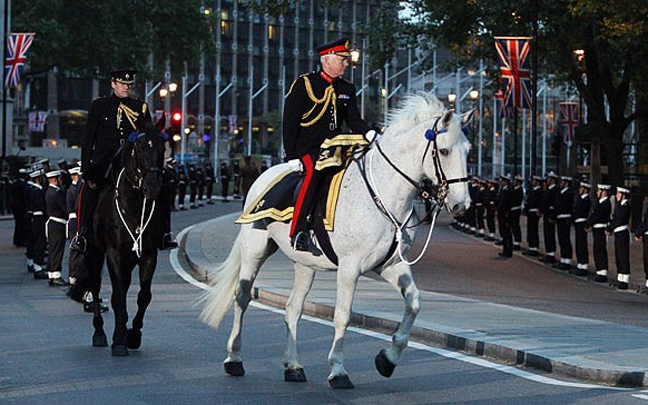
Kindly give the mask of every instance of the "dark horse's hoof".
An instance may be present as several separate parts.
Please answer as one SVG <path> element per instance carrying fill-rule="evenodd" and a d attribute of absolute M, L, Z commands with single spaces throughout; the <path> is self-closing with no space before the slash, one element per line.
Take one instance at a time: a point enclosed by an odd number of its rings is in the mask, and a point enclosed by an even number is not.
<path fill-rule="evenodd" d="M 375 365 L 378 372 L 383 376 L 388 378 L 392 375 L 396 365 L 389 360 L 386 355 L 386 350 L 383 348 L 375 358 Z"/>
<path fill-rule="evenodd" d="M 329 379 L 328 381 L 331 388 L 336 389 L 353 389 L 354 387 L 353 383 L 351 381 L 348 376 L 349 375 L 338 375 L 340 376 L 335 376 Z"/>
<path fill-rule="evenodd" d="M 126 345 L 119 345 L 113 344 L 111 348 L 112 350 L 112 356 L 129 356 L 129 354 L 128 349 Z"/>
<path fill-rule="evenodd" d="M 130 349 L 134 350 L 139 349 L 141 345 L 142 335 L 141 331 L 139 330 L 128 329 L 127 334 L 127 345 L 128 349 Z"/>
<path fill-rule="evenodd" d="M 242 362 L 225 362 L 224 365 L 224 369 L 227 374 L 233 376 L 242 376 L 246 373 L 245 372 Z"/>
<path fill-rule="evenodd" d="M 103 335 L 94 335 L 92 338 L 92 346 L 95 347 L 104 347 L 108 346 L 107 338 L 105 334 L 101 334 Z"/>
<path fill-rule="evenodd" d="M 307 380 L 304 369 L 302 368 L 292 368 L 290 369 L 285 369 L 284 374 L 284 378 L 286 382 L 306 382 Z"/>

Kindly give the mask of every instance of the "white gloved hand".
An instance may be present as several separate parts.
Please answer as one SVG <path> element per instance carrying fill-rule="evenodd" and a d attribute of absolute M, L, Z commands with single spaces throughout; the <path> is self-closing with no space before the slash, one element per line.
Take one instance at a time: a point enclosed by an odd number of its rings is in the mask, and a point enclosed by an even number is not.
<path fill-rule="evenodd" d="M 377 133 L 375 130 L 371 129 L 364 134 L 364 136 L 368 143 L 370 143 L 370 144 L 376 140 L 376 141 L 380 139 L 381 135 L 382 134 Z"/>
<path fill-rule="evenodd" d="M 292 171 L 296 172 L 300 172 L 303 171 L 303 166 L 302 162 L 298 159 L 292 159 L 287 162 Z"/>

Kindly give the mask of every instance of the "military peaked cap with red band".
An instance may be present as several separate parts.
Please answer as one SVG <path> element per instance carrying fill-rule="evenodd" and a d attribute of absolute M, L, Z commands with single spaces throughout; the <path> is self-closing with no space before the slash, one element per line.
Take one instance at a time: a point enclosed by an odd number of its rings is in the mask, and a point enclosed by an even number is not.
<path fill-rule="evenodd" d="M 349 41 L 347 38 L 343 38 L 319 46 L 314 49 L 319 53 L 320 57 L 321 56 L 329 54 L 334 54 L 345 57 L 350 57 Z"/>

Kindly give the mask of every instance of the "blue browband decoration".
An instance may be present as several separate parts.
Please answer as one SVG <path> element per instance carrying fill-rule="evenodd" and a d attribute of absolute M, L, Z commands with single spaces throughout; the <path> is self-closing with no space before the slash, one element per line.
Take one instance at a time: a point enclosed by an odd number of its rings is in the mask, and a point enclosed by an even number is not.
<path fill-rule="evenodd" d="M 447 132 L 447 129 L 444 128 L 444 129 L 437 131 L 436 131 L 432 129 L 427 129 L 425 133 L 425 138 L 429 141 L 433 141 L 435 140 L 437 135 Z"/>

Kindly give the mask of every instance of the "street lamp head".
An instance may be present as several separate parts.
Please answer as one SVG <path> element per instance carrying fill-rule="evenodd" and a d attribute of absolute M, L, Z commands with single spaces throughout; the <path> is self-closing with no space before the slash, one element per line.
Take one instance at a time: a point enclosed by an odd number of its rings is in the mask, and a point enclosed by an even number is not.
<path fill-rule="evenodd" d="M 358 50 L 351 50 L 351 59 L 354 64 L 358 62 L 360 57 L 360 51 Z"/>
<path fill-rule="evenodd" d="M 470 98 L 473 100 L 477 100 L 479 98 L 479 94 L 480 95 L 478 90 L 472 89 L 469 93 Z"/>
<path fill-rule="evenodd" d="M 164 88 L 163 88 L 159 90 L 159 95 L 161 98 L 165 98 L 168 94 L 168 89 Z"/>
<path fill-rule="evenodd" d="M 387 90 L 386 88 L 381 88 L 380 90 L 381 92 L 381 96 L 384 98 L 388 97 L 387 96 Z"/>
<path fill-rule="evenodd" d="M 448 94 L 448 100 L 450 103 L 454 103 L 456 100 L 457 96 L 454 92 L 454 90 L 450 90 L 452 91 Z"/>
<path fill-rule="evenodd" d="M 172 92 L 172 93 L 176 91 L 178 87 L 177 83 L 170 82 L 168 86 L 168 91 Z"/>
<path fill-rule="evenodd" d="M 573 51 L 573 52 L 576 57 L 578 61 L 582 61 L 584 59 L 585 55 L 585 50 L 583 49 L 577 49 Z"/>

